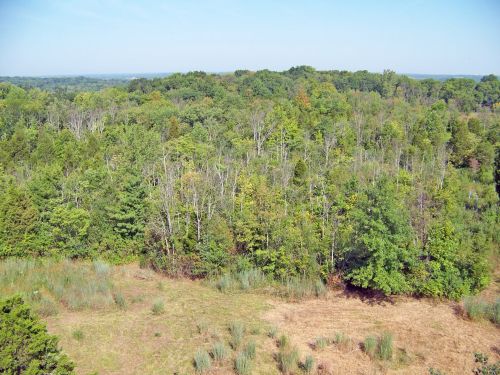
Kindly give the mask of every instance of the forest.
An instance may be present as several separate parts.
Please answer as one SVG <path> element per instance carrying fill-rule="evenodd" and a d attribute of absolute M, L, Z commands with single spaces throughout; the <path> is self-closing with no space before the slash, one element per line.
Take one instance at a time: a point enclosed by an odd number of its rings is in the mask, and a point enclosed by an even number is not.
<path fill-rule="evenodd" d="M 136 260 L 170 276 L 200 278 L 257 268 L 276 281 L 296 276 L 304 279 L 341 280 L 346 284 L 391 295 L 400 294 L 458 299 L 485 289 L 499 260 L 500 126 L 500 82 L 495 75 L 484 76 L 479 83 L 471 79 L 417 80 L 389 71 L 379 73 L 316 70 L 304 65 L 281 72 L 239 70 L 229 74 L 190 73 L 152 79 L 140 79 L 101 89 L 58 90 L 22 87 L 6 82 L 0 83 L 0 257 L 43 257 L 100 259 L 119 264 Z"/>

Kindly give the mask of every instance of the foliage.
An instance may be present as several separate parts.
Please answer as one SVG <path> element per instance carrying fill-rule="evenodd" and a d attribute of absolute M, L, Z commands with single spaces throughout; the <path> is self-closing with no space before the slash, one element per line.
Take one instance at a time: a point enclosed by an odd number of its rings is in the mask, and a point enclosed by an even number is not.
<path fill-rule="evenodd" d="M 352 285 L 386 294 L 413 294 L 457 299 L 481 291 L 489 282 L 492 268 L 498 260 L 499 124 L 500 80 L 491 74 L 478 81 L 458 78 L 440 81 L 427 79 L 419 81 L 387 71 L 380 74 L 366 72 L 320 71 L 302 65 L 283 72 L 243 71 L 222 75 L 193 72 L 152 79 L 103 81 L 75 78 L 22 79 L 5 77 L 0 84 L 0 257 L 49 256 L 92 259 L 101 258 L 117 264 L 141 256 L 142 263 L 172 276 L 220 278 L 217 287 L 222 291 L 258 289 L 271 279 L 285 284 L 281 291 L 292 299 L 324 294 L 324 282 L 333 275 Z"/>
<path fill-rule="evenodd" d="M 60 375 L 67 374 L 73 374 L 74 365 L 65 354 L 61 353 L 58 347 L 57 338 L 48 334 L 45 325 L 33 314 L 21 298 L 17 296 L 0 301 L 0 372 L 6 374 L 56 374 Z"/>

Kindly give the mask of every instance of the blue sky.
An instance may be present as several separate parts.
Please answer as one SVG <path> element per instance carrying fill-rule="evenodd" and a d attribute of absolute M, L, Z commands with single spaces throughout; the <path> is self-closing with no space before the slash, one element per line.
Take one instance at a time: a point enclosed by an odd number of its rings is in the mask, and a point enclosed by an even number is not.
<path fill-rule="evenodd" d="M 387 69 L 405 73 L 500 74 L 500 0 L 353 0 L 349 1 L 293 0 L 244 1 L 214 0 L 164 0 L 0 0 L 0 75 L 38 75 L 190 71 L 197 70 L 220 72 L 238 69 L 260 69 L 285 70 L 292 66 L 307 64 L 319 69 L 335 69 L 381 71 Z"/>

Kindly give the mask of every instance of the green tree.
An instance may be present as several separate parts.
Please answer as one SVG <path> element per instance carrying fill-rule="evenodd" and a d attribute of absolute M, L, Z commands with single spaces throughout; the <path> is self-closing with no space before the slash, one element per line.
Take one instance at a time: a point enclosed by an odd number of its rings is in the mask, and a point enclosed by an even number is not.
<path fill-rule="evenodd" d="M 31 312 L 20 297 L 12 297 L 0 301 L 0 373 L 8 375 L 44 375 L 48 374 L 59 375 L 67 375 L 74 374 L 74 365 L 65 354 L 59 350 L 57 337 L 48 334 L 45 325 L 35 316 Z"/>

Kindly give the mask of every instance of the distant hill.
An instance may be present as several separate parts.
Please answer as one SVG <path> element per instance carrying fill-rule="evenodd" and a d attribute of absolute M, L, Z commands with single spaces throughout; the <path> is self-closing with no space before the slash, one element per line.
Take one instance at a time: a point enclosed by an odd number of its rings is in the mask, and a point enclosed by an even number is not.
<path fill-rule="evenodd" d="M 444 81 L 453 78 L 465 78 L 472 79 L 477 82 L 479 82 L 483 76 L 484 75 L 460 75 L 438 74 L 418 74 L 408 73 L 404 73 L 402 74 L 412 78 L 420 80 L 427 79 L 432 79 L 440 81 Z"/>

